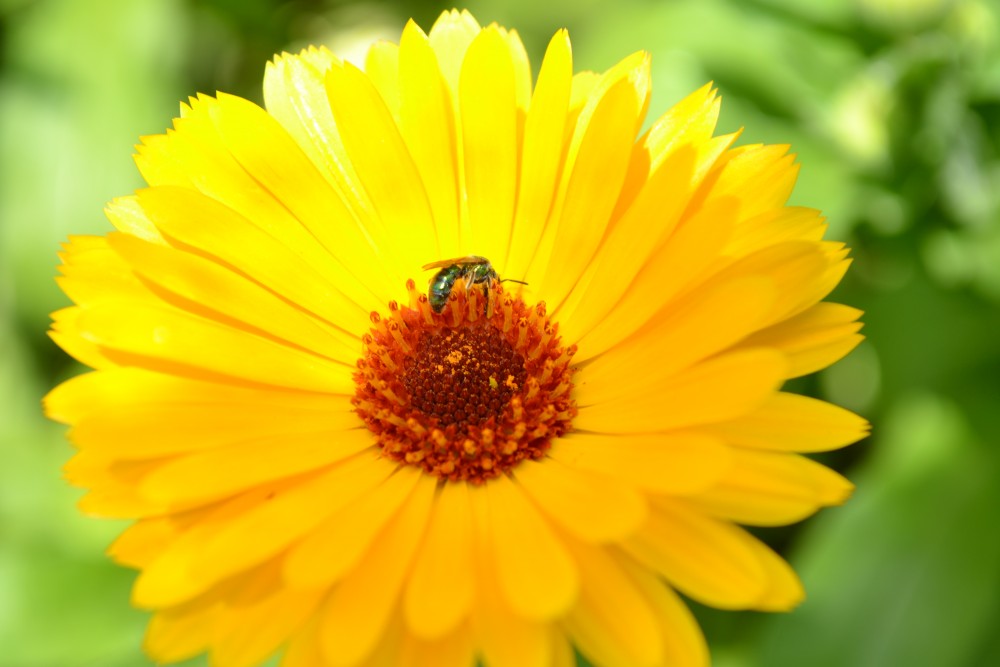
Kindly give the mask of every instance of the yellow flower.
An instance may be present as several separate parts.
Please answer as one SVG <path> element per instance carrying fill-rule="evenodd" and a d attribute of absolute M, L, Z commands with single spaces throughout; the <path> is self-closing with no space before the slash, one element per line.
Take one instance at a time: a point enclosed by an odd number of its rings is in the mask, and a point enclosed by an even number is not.
<path fill-rule="evenodd" d="M 706 642 L 676 591 L 722 609 L 788 610 L 803 598 L 798 579 L 782 559 L 738 525 L 782 525 L 847 499 L 851 483 L 801 454 L 832 449 L 864 437 L 865 420 L 824 402 L 779 391 L 783 381 L 830 365 L 859 342 L 858 310 L 822 301 L 849 265 L 843 245 L 821 240 L 826 225 L 815 210 L 785 206 L 798 171 L 785 146 L 733 146 L 736 134 L 712 137 L 720 102 L 709 85 L 687 97 L 639 136 L 650 94 L 649 57 L 637 52 L 603 74 L 573 73 L 569 39 L 562 30 L 550 42 L 536 83 L 516 32 L 478 25 L 469 13 L 446 12 L 427 35 L 411 22 L 397 44 L 375 44 L 362 71 L 320 48 L 275 58 L 264 79 L 265 110 L 232 95 L 193 98 L 167 134 L 144 138 L 136 161 L 150 187 L 108 205 L 116 231 L 102 237 L 75 237 L 65 247 L 60 283 L 75 305 L 54 314 L 53 339 L 94 371 L 70 380 L 47 396 L 48 415 L 67 424 L 78 452 L 67 466 L 68 480 L 89 490 L 80 505 L 89 514 L 136 519 L 110 549 L 112 558 L 139 571 L 132 602 L 153 613 L 145 648 L 157 662 L 175 662 L 208 650 L 217 667 L 251 667 L 282 651 L 284 667 L 379 665 L 518 667 L 573 664 L 573 646 L 598 665 L 707 665 Z"/>

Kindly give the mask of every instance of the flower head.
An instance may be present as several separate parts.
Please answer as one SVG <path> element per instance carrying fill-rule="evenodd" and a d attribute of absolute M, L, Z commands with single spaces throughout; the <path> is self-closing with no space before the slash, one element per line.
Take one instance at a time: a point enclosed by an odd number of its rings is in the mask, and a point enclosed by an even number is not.
<path fill-rule="evenodd" d="M 145 647 L 157 662 L 174 662 L 208 650 L 218 667 L 250 667 L 281 651 L 285 667 L 379 665 L 569 665 L 575 647 L 598 665 L 705 665 L 705 640 L 675 590 L 722 609 L 786 610 L 800 601 L 803 590 L 786 562 L 740 526 L 791 523 L 847 498 L 851 483 L 801 454 L 835 448 L 864 437 L 865 421 L 826 402 L 779 391 L 783 382 L 836 362 L 860 340 L 857 310 L 823 301 L 849 265 L 843 244 L 821 240 L 826 226 L 816 210 L 785 206 L 798 171 L 785 146 L 734 146 L 735 134 L 712 137 L 720 102 L 709 85 L 693 93 L 639 134 L 650 95 L 649 57 L 637 52 L 604 73 L 574 73 L 567 33 L 553 36 L 535 82 L 516 32 L 478 25 L 469 13 L 445 12 L 427 35 L 410 22 L 398 43 L 373 45 L 363 72 L 321 48 L 275 58 L 264 76 L 265 109 L 231 95 L 192 98 L 168 133 L 143 139 L 136 162 L 150 187 L 112 202 L 106 211 L 117 230 L 104 237 L 74 237 L 65 247 L 60 283 L 75 305 L 54 314 L 53 339 L 94 371 L 65 382 L 45 399 L 48 415 L 69 425 L 78 452 L 66 467 L 70 481 L 89 490 L 80 505 L 89 514 L 136 519 L 109 550 L 114 559 L 139 571 L 132 602 L 153 612 Z"/>

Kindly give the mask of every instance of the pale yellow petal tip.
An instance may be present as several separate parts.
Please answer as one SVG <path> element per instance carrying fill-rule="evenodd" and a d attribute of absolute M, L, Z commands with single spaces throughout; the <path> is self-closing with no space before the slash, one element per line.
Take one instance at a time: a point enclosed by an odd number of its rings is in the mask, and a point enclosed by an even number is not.
<path fill-rule="evenodd" d="M 463 31 L 477 32 L 481 30 L 481 26 L 472 14 L 466 9 L 461 10 L 455 9 L 443 11 L 433 25 L 431 29 L 431 33 L 455 29 Z"/>
<path fill-rule="evenodd" d="M 269 69 L 277 65 L 282 65 L 291 60 L 298 58 L 306 58 L 313 57 L 320 54 L 327 49 L 324 47 L 319 47 L 315 45 L 310 45 L 295 53 L 288 51 L 282 51 L 273 55 L 272 60 L 266 63 L 266 68 Z"/>
<path fill-rule="evenodd" d="M 265 64 L 265 71 L 264 76 L 265 80 L 272 78 L 286 66 L 286 62 L 290 55 L 286 52 L 273 55 L 272 59 Z"/>
<path fill-rule="evenodd" d="M 652 53 L 645 50 L 641 50 L 636 52 L 639 57 L 641 58 L 638 69 L 641 74 L 648 78 L 650 69 L 652 64 Z"/>
<path fill-rule="evenodd" d="M 634 87 L 641 97 L 648 97 L 651 90 L 651 54 L 644 50 L 639 50 L 627 56 L 603 74 L 609 84 L 620 79 L 625 79 Z"/>
<path fill-rule="evenodd" d="M 487 33 L 493 36 L 505 41 L 509 32 L 507 29 L 496 22 L 493 22 L 480 29 L 480 35 L 476 37 L 481 37 L 483 33 Z"/>
<path fill-rule="evenodd" d="M 135 195 L 127 195 L 114 198 L 105 205 L 104 209 L 105 215 L 110 218 L 122 210 L 135 211 L 138 205 Z"/>

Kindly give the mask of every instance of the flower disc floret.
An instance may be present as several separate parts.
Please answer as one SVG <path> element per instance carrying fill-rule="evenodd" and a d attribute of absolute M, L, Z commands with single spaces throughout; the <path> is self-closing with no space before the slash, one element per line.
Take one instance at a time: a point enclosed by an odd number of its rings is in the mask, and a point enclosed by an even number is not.
<path fill-rule="evenodd" d="M 447 480 L 478 483 L 510 470 L 525 459 L 540 460 L 554 439 L 569 431 L 576 409 L 571 396 L 574 346 L 564 348 L 542 302 L 532 307 L 495 284 L 486 293 L 457 286 L 442 313 L 436 313 L 411 279 L 407 284 L 411 302 L 407 308 L 390 301 L 387 318 L 372 312 L 373 329 L 363 338 L 366 353 L 358 362 L 354 403 L 357 412 L 377 436 L 379 446 L 392 459 L 419 466 L 427 472 Z"/>

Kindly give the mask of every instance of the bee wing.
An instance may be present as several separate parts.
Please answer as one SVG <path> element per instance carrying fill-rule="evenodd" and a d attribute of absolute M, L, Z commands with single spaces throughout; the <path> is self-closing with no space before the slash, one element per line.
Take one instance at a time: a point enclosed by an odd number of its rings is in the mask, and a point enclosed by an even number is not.
<path fill-rule="evenodd" d="M 428 270 L 436 268 L 442 268 L 458 264 L 480 264 L 487 260 L 478 256 L 465 256 L 463 257 L 459 257 L 441 260 L 426 264 L 422 268 L 422 270 Z"/>

